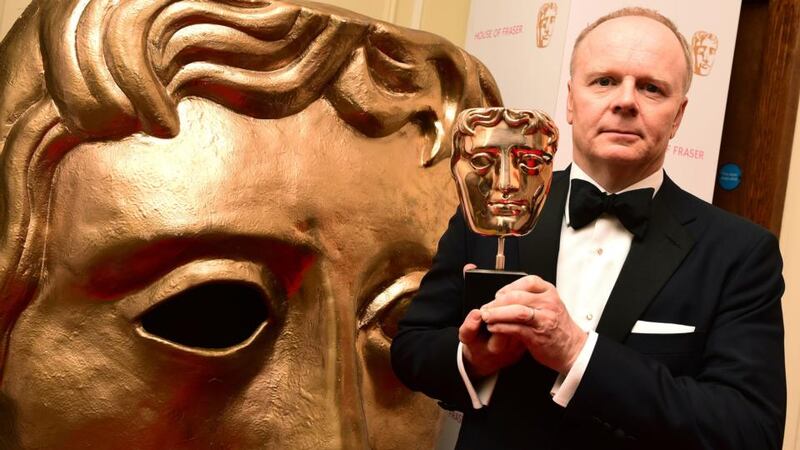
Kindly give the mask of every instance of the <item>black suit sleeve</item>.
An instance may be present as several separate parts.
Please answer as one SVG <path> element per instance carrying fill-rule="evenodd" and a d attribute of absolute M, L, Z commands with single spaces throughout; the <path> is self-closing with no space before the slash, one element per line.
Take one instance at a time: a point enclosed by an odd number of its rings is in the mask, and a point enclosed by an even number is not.
<path fill-rule="evenodd" d="M 714 319 L 702 349 L 699 369 L 694 376 L 675 376 L 662 364 L 622 344 L 600 336 L 582 380 L 567 409 L 573 413 L 590 416 L 638 442 L 635 448 L 728 449 L 781 449 L 786 402 L 781 296 L 783 292 L 782 264 L 777 241 L 771 234 L 765 234 L 741 253 L 725 279 Z"/>
<path fill-rule="evenodd" d="M 399 379 L 412 390 L 420 391 L 447 404 L 452 408 L 463 409 L 470 404 L 469 396 L 458 371 L 457 364 L 458 328 L 463 321 L 462 301 L 463 283 L 462 269 L 467 262 L 465 241 L 467 237 L 466 225 L 459 209 L 450 221 L 448 228 L 440 240 L 438 250 L 430 270 L 423 279 L 418 293 L 414 298 L 406 314 L 399 324 L 399 331 L 392 343 L 391 350 L 392 366 Z"/>

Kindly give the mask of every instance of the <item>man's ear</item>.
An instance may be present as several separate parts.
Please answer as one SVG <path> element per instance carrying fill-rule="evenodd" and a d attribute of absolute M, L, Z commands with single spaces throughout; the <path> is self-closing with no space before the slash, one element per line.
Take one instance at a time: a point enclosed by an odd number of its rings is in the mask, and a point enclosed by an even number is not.
<path fill-rule="evenodd" d="M 674 137 L 678 130 L 688 102 L 688 97 L 684 97 L 684 98 L 680 106 L 672 125 L 672 129 L 670 135 L 670 140 Z"/>
<path fill-rule="evenodd" d="M 567 108 L 567 121 L 571 126 L 573 122 L 573 100 L 572 87 L 571 85 L 573 80 L 569 79 L 567 87 L 568 87 Z"/>

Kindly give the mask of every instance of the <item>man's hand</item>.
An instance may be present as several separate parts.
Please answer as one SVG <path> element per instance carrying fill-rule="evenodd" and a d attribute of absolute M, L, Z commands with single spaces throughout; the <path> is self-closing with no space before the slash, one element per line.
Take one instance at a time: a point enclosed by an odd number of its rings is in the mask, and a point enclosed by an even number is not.
<path fill-rule="evenodd" d="M 482 312 L 476 309 L 469 312 L 459 329 L 459 339 L 463 346 L 463 357 L 468 374 L 472 377 L 483 377 L 491 375 L 519 360 L 526 350 L 525 345 L 513 336 L 501 334 L 492 334 L 488 339 L 479 333 L 482 321 Z M 464 267 L 464 271 L 475 269 L 475 264 L 468 264 Z"/>
<path fill-rule="evenodd" d="M 526 346 L 521 342 L 511 335 L 499 334 L 491 334 L 488 339 L 479 334 L 480 325 L 483 321 L 481 317 L 481 310 L 472 310 L 467 316 L 459 329 L 459 339 L 463 344 L 463 356 L 469 376 L 483 377 L 493 374 L 519 360 L 526 350 Z"/>
<path fill-rule="evenodd" d="M 519 279 L 502 288 L 498 293 L 495 300 L 481 307 L 481 319 L 488 323 L 488 329 L 494 337 L 505 337 L 523 343 L 531 355 L 540 363 L 563 374 L 568 372 L 586 342 L 587 334 L 570 317 L 554 286 L 537 276 L 531 275 Z"/>

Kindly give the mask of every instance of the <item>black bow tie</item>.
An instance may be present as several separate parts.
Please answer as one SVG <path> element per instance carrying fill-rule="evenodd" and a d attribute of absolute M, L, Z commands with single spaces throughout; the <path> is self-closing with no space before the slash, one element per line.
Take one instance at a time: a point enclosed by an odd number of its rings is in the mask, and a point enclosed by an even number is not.
<path fill-rule="evenodd" d="M 570 224 L 574 229 L 579 229 L 593 221 L 604 212 L 616 216 L 625 227 L 640 240 L 647 230 L 647 222 L 650 216 L 651 202 L 654 190 L 653 188 L 638 189 L 616 194 L 607 194 L 602 192 L 591 183 L 578 179 L 573 179 L 571 184 L 569 204 Z"/>

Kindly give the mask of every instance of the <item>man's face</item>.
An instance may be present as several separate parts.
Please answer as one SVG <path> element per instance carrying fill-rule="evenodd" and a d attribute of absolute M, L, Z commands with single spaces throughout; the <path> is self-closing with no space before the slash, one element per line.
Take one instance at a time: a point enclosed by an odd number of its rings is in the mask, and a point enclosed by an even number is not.
<path fill-rule="evenodd" d="M 611 171 L 617 175 L 624 174 L 625 180 L 616 180 L 624 187 L 637 181 L 658 170 L 662 165 L 668 142 L 678 129 L 687 100 L 684 94 L 686 64 L 680 43 L 667 27 L 657 21 L 643 17 L 630 16 L 613 19 L 601 24 L 588 34 L 576 50 L 573 73 L 569 86 L 567 117 L 573 131 L 574 161 L 596 179 Z"/>
<path fill-rule="evenodd" d="M 521 235 L 529 232 L 534 225 L 547 194 L 552 176 L 552 148 L 548 147 L 548 136 L 541 133 L 522 135 L 523 128 L 510 128 L 506 123 L 502 122 L 494 127 L 476 127 L 474 136 L 467 136 L 464 141 L 464 148 L 460 149 L 453 170 L 462 202 L 473 230 L 485 235 Z"/>
<path fill-rule="evenodd" d="M 387 138 L 369 139 L 343 125 L 327 102 L 318 101 L 297 115 L 278 120 L 262 120 L 241 116 L 208 100 L 190 99 L 179 104 L 182 132 L 172 140 L 135 135 L 116 142 L 86 143 L 71 151 L 60 164 L 54 182 L 42 285 L 13 328 L 1 389 L 15 407 L 17 438 L 23 448 L 251 449 L 256 448 L 413 448 L 432 445 L 439 410 L 435 403 L 402 387 L 390 370 L 388 350 L 398 316 L 419 282 L 420 271 L 429 264 L 434 245 L 456 203 L 450 192 L 446 163 L 421 170 L 415 151 L 425 140 L 411 124 Z"/>
<path fill-rule="evenodd" d="M 710 72 L 713 66 L 715 60 L 717 49 L 717 42 L 710 38 L 704 38 L 698 42 L 693 46 L 694 60 L 694 73 L 703 76 L 707 76 Z"/>
<path fill-rule="evenodd" d="M 548 46 L 554 30 L 557 14 L 557 10 L 554 4 L 544 4 L 542 6 L 543 12 L 539 19 L 537 26 L 537 46 L 541 48 Z"/>

